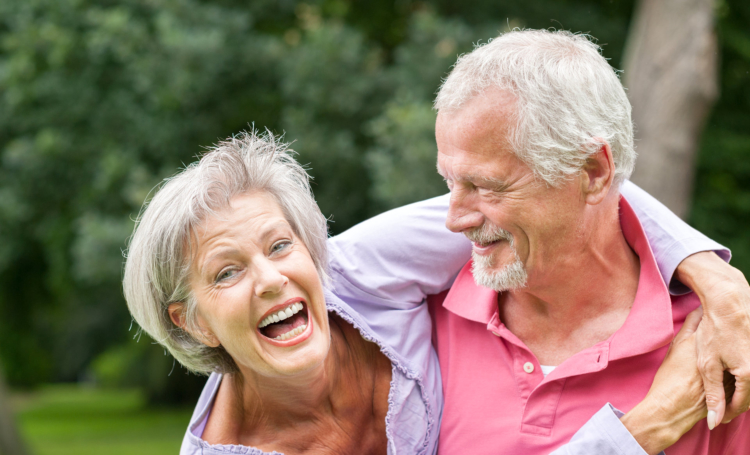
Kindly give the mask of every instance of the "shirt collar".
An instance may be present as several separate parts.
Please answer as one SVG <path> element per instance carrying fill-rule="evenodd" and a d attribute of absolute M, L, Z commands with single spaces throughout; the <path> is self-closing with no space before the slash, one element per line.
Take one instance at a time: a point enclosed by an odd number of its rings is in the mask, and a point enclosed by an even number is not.
<path fill-rule="evenodd" d="M 669 343 L 674 335 L 674 329 L 670 295 L 661 275 L 644 231 L 635 213 L 625 198 L 621 197 L 619 206 L 620 222 L 624 238 L 640 258 L 640 273 L 637 293 L 629 315 L 622 327 L 607 340 L 610 361 L 651 351 Z M 471 259 L 461 270 L 443 303 L 443 307 L 460 317 L 490 326 L 497 315 L 497 292 L 477 285 L 474 280 L 471 271 Z"/>

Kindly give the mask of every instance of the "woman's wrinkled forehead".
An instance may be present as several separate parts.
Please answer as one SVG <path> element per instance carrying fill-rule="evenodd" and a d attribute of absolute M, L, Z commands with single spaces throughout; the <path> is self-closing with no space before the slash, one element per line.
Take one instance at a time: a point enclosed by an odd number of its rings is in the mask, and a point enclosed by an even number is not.
<path fill-rule="evenodd" d="M 190 228 L 188 241 L 190 263 L 194 262 L 199 248 L 203 245 L 214 242 L 218 239 L 229 238 L 261 241 L 275 231 L 289 229 L 296 235 L 296 231 L 275 197 L 266 191 L 255 190 L 233 196 L 225 203 L 206 210 Z"/>

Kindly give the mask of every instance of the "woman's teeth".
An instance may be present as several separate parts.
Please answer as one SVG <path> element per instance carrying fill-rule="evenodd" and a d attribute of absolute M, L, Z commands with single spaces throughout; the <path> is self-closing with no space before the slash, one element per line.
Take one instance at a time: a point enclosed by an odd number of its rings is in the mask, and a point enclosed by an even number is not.
<path fill-rule="evenodd" d="M 301 311 L 304 307 L 301 302 L 297 302 L 292 304 L 286 308 L 281 310 L 276 313 L 270 315 L 262 320 L 258 327 L 261 328 L 268 326 L 269 324 L 279 322 L 288 318 Z"/>
<path fill-rule="evenodd" d="M 307 325 L 305 324 L 303 325 L 298 327 L 294 329 L 289 332 L 285 333 L 274 338 L 272 339 L 281 341 L 286 340 L 290 338 L 292 338 L 300 334 L 306 329 Z"/>

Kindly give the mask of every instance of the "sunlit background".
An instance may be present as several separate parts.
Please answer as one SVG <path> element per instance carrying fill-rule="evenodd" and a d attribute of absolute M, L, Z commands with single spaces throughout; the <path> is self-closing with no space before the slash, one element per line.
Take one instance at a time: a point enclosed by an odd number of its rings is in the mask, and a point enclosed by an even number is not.
<path fill-rule="evenodd" d="M 23 440 L 19 454 L 176 454 L 204 378 L 189 375 L 146 336 L 137 338 L 121 292 L 123 253 L 140 207 L 153 187 L 222 138 L 252 126 L 284 135 L 315 177 L 315 195 L 335 234 L 386 209 L 447 191 L 435 171 L 434 112 L 431 105 L 435 91 L 458 55 L 502 32 L 517 27 L 569 29 L 593 34 L 612 65 L 625 71 L 624 52 L 634 39 L 635 0 L 433 0 L 324 0 L 300 2 L 289 0 L 1 0 L 0 5 L 0 367 L 0 415 L 12 415 Z M 662 176 L 671 188 L 678 184 L 686 208 L 675 207 L 692 225 L 733 249 L 735 266 L 750 273 L 750 19 L 750 3 L 745 0 L 717 0 L 711 8 L 717 38 L 718 98 L 708 100 L 706 119 L 695 132 L 697 158 L 677 158 L 691 170 L 686 177 Z M 694 1 L 668 0 L 689 7 Z M 8 390 L 3 398 L 2 376 Z"/>

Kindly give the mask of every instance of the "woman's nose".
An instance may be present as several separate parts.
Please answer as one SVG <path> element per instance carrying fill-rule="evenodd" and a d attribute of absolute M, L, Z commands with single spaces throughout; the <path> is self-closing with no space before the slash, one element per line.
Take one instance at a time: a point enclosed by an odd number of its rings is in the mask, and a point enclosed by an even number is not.
<path fill-rule="evenodd" d="M 281 293 L 284 288 L 289 281 L 287 277 L 279 271 L 275 265 L 271 261 L 265 260 L 257 264 L 257 271 L 255 287 L 255 292 L 258 297 L 267 297 Z"/>

